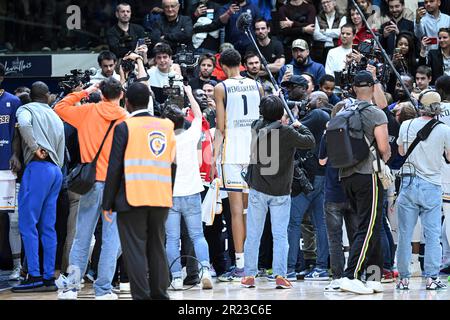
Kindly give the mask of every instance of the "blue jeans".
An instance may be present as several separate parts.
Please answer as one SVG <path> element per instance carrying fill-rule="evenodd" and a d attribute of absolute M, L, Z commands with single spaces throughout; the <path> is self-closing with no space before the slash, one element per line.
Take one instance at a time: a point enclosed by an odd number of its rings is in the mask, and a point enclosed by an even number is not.
<path fill-rule="evenodd" d="M 310 209 L 312 222 L 316 230 L 317 258 L 316 267 L 322 269 L 327 269 L 328 265 L 328 258 L 329 252 L 326 225 L 323 205 L 324 207 L 324 176 L 316 176 L 314 180 L 314 190 L 307 195 L 301 194 L 292 198 L 292 203 L 290 211 L 290 219 L 288 227 L 288 239 L 289 243 L 288 264 L 288 273 L 294 271 L 297 260 L 297 256 L 299 251 L 299 244 L 301 236 L 301 231 L 300 227 L 305 213 Z"/>
<path fill-rule="evenodd" d="M 31 161 L 26 167 L 23 176 L 18 197 L 19 223 L 19 230 L 21 234 L 28 266 L 28 271 L 31 276 L 36 277 L 41 276 L 39 257 L 39 244 L 42 243 L 43 253 L 43 279 L 50 279 L 54 278 L 56 252 L 57 246 L 57 237 L 55 228 L 57 199 L 62 186 L 62 176 L 61 169 L 54 164 L 47 161 Z"/>
<path fill-rule="evenodd" d="M 270 208 L 270 212 L 273 240 L 273 263 L 272 267 L 274 275 L 286 276 L 287 268 L 287 258 L 289 247 L 287 236 L 287 230 L 289 219 L 289 215 L 291 202 L 290 195 L 282 196 L 271 196 L 250 188 L 248 204 L 248 210 L 246 219 L 247 223 L 247 235 L 244 246 L 245 264 L 245 274 L 248 276 L 255 276 L 258 272 L 258 262 L 260 241 L 264 228 L 268 208 Z"/>
<path fill-rule="evenodd" d="M 402 180 L 402 187 L 397 201 L 398 211 L 398 221 L 399 235 L 397 253 L 397 258 L 398 270 L 401 278 L 410 278 L 410 273 L 409 268 L 411 260 L 411 241 L 414 228 L 420 214 L 425 240 L 425 254 L 424 273 L 425 277 L 438 277 L 440 270 L 440 266 L 442 255 L 440 243 L 441 231 L 441 220 L 442 190 L 441 186 L 433 184 L 417 176 L 413 177 L 404 177 Z"/>
<path fill-rule="evenodd" d="M 169 266 L 171 266 L 171 273 L 174 278 L 182 276 L 181 259 L 179 259 L 180 253 L 180 234 L 181 216 L 183 216 L 190 238 L 194 246 L 196 256 L 202 265 L 202 267 L 210 267 L 208 245 L 204 236 L 203 231 L 201 208 L 201 197 L 199 193 L 189 196 L 173 197 L 173 205 L 169 212 L 169 213 L 166 223 L 166 249 Z"/>
<path fill-rule="evenodd" d="M 91 190 L 87 193 L 80 196 L 76 228 L 76 232 L 69 258 L 69 265 L 74 266 L 80 271 L 79 280 L 85 275 L 89 257 L 89 249 L 96 225 L 100 216 L 102 217 L 102 243 L 100 256 L 98 266 L 98 275 L 94 285 L 95 295 L 100 296 L 111 292 L 112 286 L 112 282 L 116 268 L 116 263 L 121 250 L 117 224 L 117 214 L 115 211 L 111 217 L 112 222 L 106 221 L 102 213 L 102 202 L 104 186 L 104 182 L 96 182 Z"/>

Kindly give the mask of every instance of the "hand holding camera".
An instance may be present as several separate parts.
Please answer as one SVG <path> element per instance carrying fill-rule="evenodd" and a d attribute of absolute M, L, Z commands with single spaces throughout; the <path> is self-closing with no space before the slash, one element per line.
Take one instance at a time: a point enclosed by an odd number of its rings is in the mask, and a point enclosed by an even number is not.
<path fill-rule="evenodd" d="M 416 11 L 416 24 L 420 23 L 421 18 L 426 14 L 426 10 L 423 6 L 419 6 L 417 10 Z"/>

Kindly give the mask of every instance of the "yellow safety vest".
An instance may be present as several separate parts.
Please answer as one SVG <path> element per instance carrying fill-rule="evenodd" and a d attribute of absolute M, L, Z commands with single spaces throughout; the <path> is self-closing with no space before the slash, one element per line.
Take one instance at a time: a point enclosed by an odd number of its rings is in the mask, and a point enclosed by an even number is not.
<path fill-rule="evenodd" d="M 128 118 L 125 122 L 128 128 L 128 140 L 124 160 L 125 185 L 127 202 L 132 206 L 136 207 L 141 206 L 172 207 L 172 190 L 171 167 L 175 157 L 176 151 L 176 143 L 174 131 L 174 124 L 169 120 L 145 116 Z"/>

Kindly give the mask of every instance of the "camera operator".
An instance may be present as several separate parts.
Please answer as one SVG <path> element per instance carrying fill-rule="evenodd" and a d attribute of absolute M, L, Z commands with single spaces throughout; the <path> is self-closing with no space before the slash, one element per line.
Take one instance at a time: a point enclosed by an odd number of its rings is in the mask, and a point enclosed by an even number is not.
<path fill-rule="evenodd" d="M 194 23 L 193 30 L 193 44 L 196 54 L 203 54 L 207 53 L 214 54 L 218 51 L 220 44 L 220 38 L 219 34 L 220 30 L 224 25 L 220 20 L 219 12 L 220 6 L 215 1 L 201 0 L 196 4 L 197 7 L 191 16 Z M 195 8 L 195 4 L 191 7 Z"/>
<path fill-rule="evenodd" d="M 192 49 L 192 34 L 193 32 L 192 21 L 190 17 L 179 15 L 180 5 L 177 0 L 163 0 L 162 3 L 164 14 L 159 21 L 154 24 L 151 33 L 151 38 L 153 43 L 157 43 L 163 40 L 168 42 L 173 52 L 177 53 L 181 48 L 181 44 L 187 44 L 188 49 Z"/>
<path fill-rule="evenodd" d="M 297 102 L 298 105 L 303 101 L 307 101 L 307 95 L 308 81 L 303 76 L 297 75 L 293 75 L 290 79 L 282 82 L 281 85 L 282 89 L 284 89 L 285 93 L 285 97 L 288 102 L 290 101 Z M 294 103 L 294 106 L 292 110 L 295 116 L 298 117 L 300 111 L 297 106 L 296 107 Z M 291 104 L 290 108 L 293 106 Z"/>
<path fill-rule="evenodd" d="M 198 64 L 199 66 L 199 71 L 198 75 L 190 80 L 189 83 L 193 90 L 198 89 L 202 89 L 204 83 L 212 80 L 217 81 L 216 77 L 212 76 L 216 62 L 214 55 L 207 53 L 200 57 Z"/>
<path fill-rule="evenodd" d="M 163 95 L 163 87 L 169 85 L 169 74 L 174 76 L 174 85 L 178 86 L 181 90 L 183 84 L 182 83 L 182 78 L 181 74 L 177 73 L 172 60 L 172 50 L 170 46 L 166 43 L 157 43 L 153 49 L 153 54 L 156 65 L 150 68 L 147 73 L 149 77 L 149 84 L 151 89 L 155 94 L 155 98 L 157 102 L 161 104 L 165 102 L 167 95 Z"/>
<path fill-rule="evenodd" d="M 352 24 L 349 23 L 342 26 L 340 33 L 341 45 L 330 50 L 329 50 L 325 65 L 325 70 L 326 74 L 330 75 L 335 76 L 335 72 L 342 72 L 345 67 L 346 63 L 346 57 L 353 52 L 352 50 L 352 46 L 356 33 L 356 27 Z"/>
<path fill-rule="evenodd" d="M 301 224 L 306 213 L 310 212 L 316 230 L 317 252 L 317 261 L 313 270 L 305 276 L 305 280 L 321 280 L 328 279 L 329 275 L 327 270 L 328 260 L 328 242 L 323 208 L 324 196 L 324 182 L 325 168 L 320 166 L 318 159 L 319 143 L 313 150 L 298 152 L 297 159 L 301 158 L 304 159 L 303 164 L 307 172 L 307 176 L 313 185 L 314 190 L 307 194 L 301 193 L 299 195 L 292 197 L 292 202 L 288 232 L 289 245 L 288 264 L 288 278 L 295 278 L 295 268 L 299 252 L 299 243 L 301 232 Z M 314 136 L 316 142 L 320 140 L 330 118 L 329 114 L 325 110 L 316 108 L 318 106 L 316 98 L 313 103 L 305 103 L 305 93 L 306 87 L 303 81 L 304 77 L 294 75 L 288 82 L 291 86 L 288 90 L 288 95 L 289 99 L 300 101 L 299 119 L 311 132 Z M 283 81 L 282 86 L 287 84 Z M 302 84 L 301 88 L 298 84 Z"/>
<path fill-rule="evenodd" d="M 115 14 L 117 19 L 118 19 L 118 23 L 107 31 L 106 36 L 108 45 L 111 51 L 118 57 L 123 57 L 127 53 L 135 49 L 138 38 L 145 38 L 145 31 L 143 27 L 139 25 L 130 23 L 131 15 L 131 6 L 127 3 L 121 3 L 117 5 Z"/>
<path fill-rule="evenodd" d="M 100 82 L 107 78 L 112 77 L 120 81 L 120 76 L 115 71 L 117 63 L 117 57 L 113 52 L 109 51 L 102 51 L 97 58 L 98 64 L 100 68 L 90 79 L 90 84 L 95 84 Z"/>

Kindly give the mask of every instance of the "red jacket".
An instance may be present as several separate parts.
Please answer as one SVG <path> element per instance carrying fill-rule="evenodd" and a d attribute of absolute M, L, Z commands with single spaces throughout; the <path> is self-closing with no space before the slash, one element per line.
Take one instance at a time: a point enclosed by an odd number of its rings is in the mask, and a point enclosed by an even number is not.
<path fill-rule="evenodd" d="M 209 123 L 203 115 L 202 117 L 202 164 L 200 168 L 200 172 L 202 180 L 206 182 L 211 182 L 210 175 L 211 166 L 213 157 L 213 137 L 211 136 Z M 189 110 L 186 117 L 186 121 L 193 122 L 194 116 L 191 110 Z"/>
<path fill-rule="evenodd" d="M 227 79 L 227 77 L 220 64 L 220 55 L 218 52 L 216 55 L 215 53 L 216 64 L 215 68 L 213 71 L 212 76 L 216 77 L 218 81 L 222 81 Z M 240 71 L 244 71 L 245 69 L 241 64 L 240 67 Z"/>

